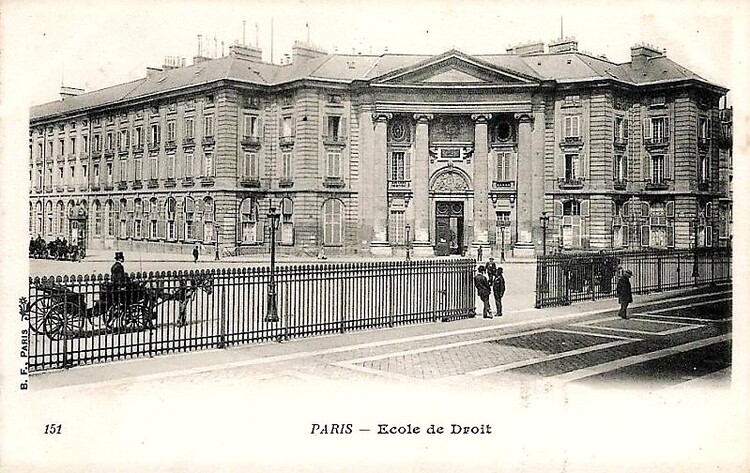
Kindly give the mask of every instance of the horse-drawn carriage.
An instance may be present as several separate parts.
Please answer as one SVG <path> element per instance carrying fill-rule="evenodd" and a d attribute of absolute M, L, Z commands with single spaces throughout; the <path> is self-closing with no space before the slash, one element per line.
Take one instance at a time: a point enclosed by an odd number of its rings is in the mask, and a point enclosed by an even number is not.
<path fill-rule="evenodd" d="M 31 296 L 25 308 L 32 331 L 52 339 L 73 338 L 101 332 L 122 332 L 144 330 L 154 328 L 159 306 L 167 301 L 177 301 L 179 305 L 179 315 L 176 321 L 176 325 L 184 325 L 186 321 L 185 313 L 188 304 L 199 288 L 211 294 L 213 281 L 210 276 L 198 273 L 175 280 L 173 287 L 166 287 L 163 279 L 134 280 L 130 278 L 125 282 L 117 284 L 106 280 L 99 284 L 98 299 L 88 306 L 86 293 L 75 291 L 68 286 L 46 278 L 34 284 L 36 294 Z"/>

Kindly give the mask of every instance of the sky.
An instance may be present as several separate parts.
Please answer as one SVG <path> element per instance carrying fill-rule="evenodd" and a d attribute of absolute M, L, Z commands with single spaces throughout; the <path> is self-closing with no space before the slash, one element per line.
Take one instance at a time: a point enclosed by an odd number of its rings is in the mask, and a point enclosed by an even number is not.
<path fill-rule="evenodd" d="M 243 39 L 243 19 L 246 43 L 260 45 L 265 61 L 271 61 L 271 27 L 272 23 L 274 61 L 278 63 L 296 40 L 306 41 L 309 33 L 310 42 L 330 52 L 371 54 L 392 53 L 438 54 L 454 47 L 470 54 L 501 54 L 510 45 L 536 40 L 547 42 L 560 37 L 561 19 L 565 36 L 576 36 L 580 49 L 620 62 L 629 62 L 630 46 L 644 41 L 666 49 L 668 56 L 709 80 L 732 88 L 734 61 L 731 45 L 738 16 L 747 11 L 742 2 L 720 1 L 708 9 L 705 2 L 667 2 L 602 2 L 424 1 L 267 1 L 105 2 L 74 0 L 63 2 L 6 0 L 3 43 L 12 45 L 11 68 L 23 75 L 24 98 L 31 105 L 59 99 L 60 84 L 92 90 L 144 77 L 146 66 L 161 67 L 165 56 L 185 57 L 189 65 L 198 49 L 198 35 L 204 35 L 204 48 L 219 55 L 232 43 Z"/>

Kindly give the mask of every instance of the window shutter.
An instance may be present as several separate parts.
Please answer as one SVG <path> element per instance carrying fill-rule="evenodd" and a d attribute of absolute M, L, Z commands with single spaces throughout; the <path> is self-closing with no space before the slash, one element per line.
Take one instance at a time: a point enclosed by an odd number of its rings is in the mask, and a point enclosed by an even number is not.
<path fill-rule="evenodd" d="M 706 232 L 705 230 L 706 240 L 706 246 L 708 247 L 713 246 L 713 233 L 712 226 L 708 225 L 710 226 L 706 226 Z"/>
<path fill-rule="evenodd" d="M 553 213 L 555 217 L 562 217 L 563 215 L 563 203 L 560 201 L 554 201 L 553 204 Z"/>
<path fill-rule="evenodd" d="M 622 246 L 627 247 L 629 243 L 629 227 L 625 226 L 622 226 L 620 232 L 621 230 L 622 236 Z"/>
<path fill-rule="evenodd" d="M 184 215 L 184 209 L 183 205 L 177 205 L 175 219 L 175 238 L 178 240 L 184 240 L 186 236 L 185 233 L 184 224 L 185 220 Z"/>
<path fill-rule="evenodd" d="M 712 121 L 710 117 L 707 120 L 707 134 L 706 138 L 707 140 L 711 140 L 712 134 Z"/>
<path fill-rule="evenodd" d="M 411 169 L 411 153 L 409 152 L 405 152 L 404 157 L 404 179 L 408 181 L 411 180 L 411 175 L 410 177 Z"/>
<path fill-rule="evenodd" d="M 160 203 L 159 206 L 157 228 L 157 238 L 164 239 L 166 235 L 166 212 L 165 203 Z"/>
<path fill-rule="evenodd" d="M 650 169 L 651 171 L 651 155 L 648 153 L 644 153 L 643 157 L 642 166 L 642 180 L 647 181 L 651 181 Z"/>
<path fill-rule="evenodd" d="M 651 118 L 647 118 L 643 120 L 643 137 L 644 141 L 647 140 L 651 140 L 652 136 L 651 123 Z"/>
<path fill-rule="evenodd" d="M 555 178 L 559 179 L 565 177 L 565 171 L 564 166 L 565 158 L 565 154 L 561 152 L 556 153 L 555 166 Z"/>
<path fill-rule="evenodd" d="M 194 219 L 194 231 L 195 239 L 198 241 L 203 241 L 203 236 L 204 238 L 203 231 L 203 226 L 204 222 L 202 216 L 199 218 L 197 214 L 195 214 Z"/>
<path fill-rule="evenodd" d="M 580 215 L 585 217 L 589 216 L 589 200 L 582 200 L 580 203 Z"/>
<path fill-rule="evenodd" d="M 581 222 L 582 219 L 579 217 L 572 217 L 571 219 L 572 227 L 571 225 L 572 235 L 572 247 L 581 247 L 581 231 L 582 227 Z"/>
<path fill-rule="evenodd" d="M 341 116 L 339 124 L 339 136 L 346 136 L 347 134 L 347 122 L 346 117 Z"/>
<path fill-rule="evenodd" d="M 293 137 L 296 136 L 296 116 L 294 115 L 292 115 L 291 120 L 291 134 Z"/>
<path fill-rule="evenodd" d="M 665 117 L 664 120 L 664 136 L 665 140 L 668 140 L 670 136 L 670 130 L 669 121 L 669 117 Z"/>
<path fill-rule="evenodd" d="M 671 153 L 666 153 L 664 156 L 664 178 L 667 179 L 671 179 L 671 169 L 672 165 L 671 160 Z"/>
<path fill-rule="evenodd" d="M 589 234 L 589 224 L 587 219 L 581 218 L 581 245 L 583 249 L 588 249 L 590 245 Z"/>
<path fill-rule="evenodd" d="M 666 217 L 670 218 L 674 218 L 675 215 L 674 210 L 674 206 L 675 206 L 674 202 L 667 202 L 665 206 L 666 216 Z"/>
<path fill-rule="evenodd" d="M 330 120 L 330 116 L 326 114 L 324 114 L 322 123 L 323 129 L 323 134 L 328 137 L 330 134 L 329 126 Z"/>
<path fill-rule="evenodd" d="M 641 246 L 649 246 L 650 236 L 650 226 L 648 225 L 642 225 L 641 228 Z"/>
<path fill-rule="evenodd" d="M 630 123 L 629 116 L 627 113 L 623 118 L 623 131 L 622 129 L 624 139 L 627 140 L 627 139 L 629 135 L 629 127 Z"/>

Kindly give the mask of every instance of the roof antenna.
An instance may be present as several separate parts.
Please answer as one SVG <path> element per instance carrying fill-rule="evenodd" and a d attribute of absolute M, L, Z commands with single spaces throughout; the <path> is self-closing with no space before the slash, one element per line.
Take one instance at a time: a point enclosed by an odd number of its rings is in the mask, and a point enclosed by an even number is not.
<path fill-rule="evenodd" d="M 200 34 L 197 35 L 198 43 L 198 56 L 200 56 L 202 55 L 201 52 L 202 35 Z"/>
<path fill-rule="evenodd" d="M 563 30 L 563 17 L 561 14 L 560 23 L 560 37 L 561 41 L 564 37 Z"/>
<path fill-rule="evenodd" d="M 246 22 L 244 19 L 242 22 L 242 45 L 245 46 L 246 44 Z"/>
<path fill-rule="evenodd" d="M 255 22 L 255 45 L 257 49 L 259 42 L 259 31 L 258 24 L 259 23 Z"/>

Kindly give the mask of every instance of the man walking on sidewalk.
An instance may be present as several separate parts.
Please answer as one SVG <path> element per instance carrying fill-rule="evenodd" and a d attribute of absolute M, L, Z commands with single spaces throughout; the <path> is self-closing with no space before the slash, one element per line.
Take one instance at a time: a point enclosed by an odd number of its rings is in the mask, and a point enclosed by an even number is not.
<path fill-rule="evenodd" d="M 631 270 L 626 269 L 621 276 L 618 281 L 616 289 L 618 300 L 621 306 L 620 310 L 618 314 L 622 319 L 628 319 L 627 312 L 627 307 L 632 301 L 632 292 L 630 278 L 633 274 Z"/>
<path fill-rule="evenodd" d="M 493 283 L 494 278 L 497 272 L 497 268 L 493 257 L 489 257 L 489 262 L 485 264 L 486 268 L 487 275 L 490 285 L 494 284 Z"/>
<path fill-rule="evenodd" d="M 505 290 L 505 282 L 503 274 L 503 268 L 499 266 L 496 270 L 496 274 L 494 280 L 492 284 L 492 291 L 494 294 L 496 305 L 496 312 L 498 317 L 502 317 L 502 298 L 504 294 Z"/>
<path fill-rule="evenodd" d="M 491 287 L 485 275 L 485 267 L 481 264 L 478 268 L 478 274 L 474 278 L 474 282 L 479 296 L 483 303 L 483 318 L 492 318 L 489 299 L 491 291 Z"/>

